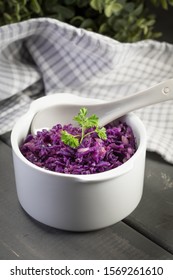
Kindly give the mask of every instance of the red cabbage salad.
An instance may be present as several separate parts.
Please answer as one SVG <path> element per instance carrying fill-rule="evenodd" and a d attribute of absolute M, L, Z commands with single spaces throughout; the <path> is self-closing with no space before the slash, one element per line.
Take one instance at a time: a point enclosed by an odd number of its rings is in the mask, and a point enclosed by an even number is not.
<path fill-rule="evenodd" d="M 100 128 L 98 122 L 98 117 L 94 115 L 87 117 L 87 108 L 81 108 L 79 114 L 73 118 L 79 124 L 76 127 L 71 124 L 64 125 L 58 124 L 49 130 L 43 129 L 42 131 L 38 131 L 36 135 L 29 134 L 20 146 L 20 150 L 24 157 L 35 165 L 48 170 L 60 173 L 71 174 L 94 174 L 110 170 L 121 165 L 129 159 L 136 152 L 136 141 L 131 127 L 124 122 L 119 122 L 117 125 L 109 124 L 104 127 Z"/>

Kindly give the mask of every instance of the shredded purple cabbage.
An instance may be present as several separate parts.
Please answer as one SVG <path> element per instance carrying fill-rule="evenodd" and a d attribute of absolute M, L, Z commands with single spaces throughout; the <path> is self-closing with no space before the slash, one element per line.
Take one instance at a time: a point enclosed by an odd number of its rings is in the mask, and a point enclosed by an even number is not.
<path fill-rule="evenodd" d="M 110 124 L 106 126 L 107 139 L 105 140 L 100 139 L 95 132 L 86 136 L 78 148 L 72 148 L 64 144 L 61 140 L 61 133 L 62 129 L 74 135 L 81 133 L 81 127 L 74 127 L 70 124 L 62 127 L 59 123 L 50 130 L 43 129 L 34 136 L 29 134 L 21 145 L 20 148 L 21 153 L 31 162 L 36 165 L 45 169 L 61 173 L 72 174 L 91 174 L 103 172 L 118 167 L 128 160 L 136 151 L 136 147 L 135 138 L 131 127 L 124 123 L 121 122 L 117 125 Z M 90 127 L 87 132 L 94 130 Z"/>

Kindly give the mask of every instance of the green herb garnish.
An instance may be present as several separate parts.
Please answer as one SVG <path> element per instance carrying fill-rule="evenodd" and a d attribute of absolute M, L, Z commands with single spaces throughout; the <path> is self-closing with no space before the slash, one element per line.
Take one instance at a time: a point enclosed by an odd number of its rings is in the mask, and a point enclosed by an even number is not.
<path fill-rule="evenodd" d="M 62 130 L 61 135 L 61 141 L 65 144 L 73 148 L 77 148 L 82 142 L 85 137 L 92 133 L 96 132 L 99 138 L 105 140 L 107 139 L 106 130 L 104 127 L 100 128 L 98 122 L 99 122 L 99 118 L 94 114 L 89 117 L 87 117 L 87 112 L 88 112 L 86 108 L 81 108 L 78 114 L 72 119 L 74 120 L 78 123 L 81 128 L 81 135 L 75 135 L 69 134 L 66 130 Z M 96 128 L 93 131 L 86 133 L 86 130 L 93 127 L 94 128 Z"/>
<path fill-rule="evenodd" d="M 62 129 L 61 136 L 61 141 L 67 145 L 73 148 L 75 148 L 79 146 L 79 139 L 74 136 L 73 135 L 68 133 L 67 131 L 63 130 Z"/>

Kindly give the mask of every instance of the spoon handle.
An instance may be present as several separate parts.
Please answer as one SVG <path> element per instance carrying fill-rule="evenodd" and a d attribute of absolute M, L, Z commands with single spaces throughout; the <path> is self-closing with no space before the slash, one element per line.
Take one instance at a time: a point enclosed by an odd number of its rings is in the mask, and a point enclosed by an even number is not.
<path fill-rule="evenodd" d="M 166 101 L 173 99 L 173 79 L 170 79 L 163 82 L 149 88 L 143 91 L 141 91 L 133 95 L 124 98 L 120 100 L 117 100 L 99 105 L 102 108 L 99 110 L 104 110 L 105 113 L 101 116 L 100 121 L 100 125 L 102 126 L 127 113 L 146 106 Z"/>

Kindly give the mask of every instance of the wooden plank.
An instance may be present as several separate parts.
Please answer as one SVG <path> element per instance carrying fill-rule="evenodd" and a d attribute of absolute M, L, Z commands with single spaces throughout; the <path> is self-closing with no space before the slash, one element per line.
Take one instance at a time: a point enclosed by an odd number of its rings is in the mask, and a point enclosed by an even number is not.
<path fill-rule="evenodd" d="M 110 227 L 98 231 L 83 233 L 66 232 L 43 225 L 34 220 L 25 213 L 20 206 L 17 197 L 13 169 L 11 150 L 7 145 L 0 141 L 0 221 L 1 225 L 0 230 L 0 259 L 173 259 L 172 255 L 162 248 L 142 235 L 132 228 L 124 223 L 120 222 Z"/>
<path fill-rule="evenodd" d="M 144 190 L 143 196 L 141 201 L 139 205 L 133 213 L 127 218 L 125 220 L 126 223 L 134 228 L 173 254 L 173 166 L 167 163 L 156 154 L 154 153 L 148 153 L 147 156 L 145 177 Z"/>

